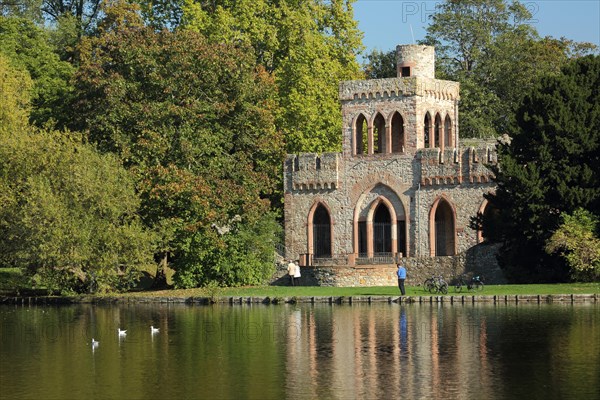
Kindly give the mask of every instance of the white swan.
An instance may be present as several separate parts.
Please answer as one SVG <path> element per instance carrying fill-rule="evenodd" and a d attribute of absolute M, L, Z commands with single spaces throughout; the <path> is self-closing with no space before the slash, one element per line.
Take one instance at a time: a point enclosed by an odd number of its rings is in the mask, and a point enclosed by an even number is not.
<path fill-rule="evenodd" d="M 125 336 L 127 331 L 128 330 L 121 330 L 119 327 L 118 329 L 118 335 L 121 336 Z"/>
<path fill-rule="evenodd" d="M 151 328 L 151 332 L 152 334 L 157 333 L 159 332 L 159 328 L 156 328 L 152 326 L 149 328 Z"/>
<path fill-rule="evenodd" d="M 97 347 L 99 343 L 98 341 L 93 338 L 92 337 L 91 345 L 92 343 L 92 347 Z"/>

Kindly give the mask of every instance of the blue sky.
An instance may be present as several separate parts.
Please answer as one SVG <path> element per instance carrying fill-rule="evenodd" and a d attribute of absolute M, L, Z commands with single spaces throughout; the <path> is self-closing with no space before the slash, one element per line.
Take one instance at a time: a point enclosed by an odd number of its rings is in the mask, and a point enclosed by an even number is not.
<path fill-rule="evenodd" d="M 385 51 L 393 49 L 397 44 L 411 44 L 413 40 L 417 41 L 424 38 L 429 15 L 435 10 L 435 5 L 438 1 L 371 0 L 357 0 L 354 4 L 354 12 L 355 18 L 359 23 L 359 29 L 364 33 L 363 42 L 367 52 L 376 49 Z M 600 46 L 600 0 L 569 1 L 561 0 L 521 1 L 531 12 L 533 16 L 530 22 L 537 30 L 541 36 L 564 37 L 577 41 L 587 41 Z"/>

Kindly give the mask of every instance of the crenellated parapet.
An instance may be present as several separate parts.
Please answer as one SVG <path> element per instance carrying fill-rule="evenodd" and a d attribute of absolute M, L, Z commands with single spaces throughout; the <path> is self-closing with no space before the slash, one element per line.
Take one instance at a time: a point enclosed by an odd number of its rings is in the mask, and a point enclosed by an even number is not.
<path fill-rule="evenodd" d="M 493 179 L 494 175 L 487 165 L 495 165 L 498 161 L 496 148 L 493 146 L 487 146 L 483 147 L 470 147 L 465 151 L 464 158 L 466 160 L 465 165 L 466 168 L 465 177 L 470 183 L 484 183 L 489 182 Z"/>
<path fill-rule="evenodd" d="M 497 164 L 497 154 L 496 149 L 492 146 L 478 148 L 472 147 L 464 149 L 446 149 L 443 151 L 438 148 L 421 149 L 418 155 L 421 165 L 421 177 L 420 182 L 422 186 L 438 185 L 459 184 L 464 182 L 473 183 L 484 183 L 491 182 L 494 176 L 491 170 L 487 166 Z"/>
<path fill-rule="evenodd" d="M 417 76 L 412 77 L 346 81 L 340 83 L 339 90 L 340 101 L 363 100 L 393 98 L 397 98 L 405 96 L 422 96 L 442 100 L 459 100 L 459 95 L 460 83 L 449 81 Z"/>
<path fill-rule="evenodd" d="M 437 185 L 459 184 L 462 183 L 461 161 L 456 148 L 449 148 L 442 150 L 438 148 L 429 148 L 420 150 L 417 156 L 421 163 L 421 177 L 420 182 L 422 186 Z"/>
<path fill-rule="evenodd" d="M 338 188 L 339 174 L 339 167 L 340 153 L 325 153 L 321 154 L 313 153 L 302 153 L 297 155 L 288 155 L 285 162 L 285 168 L 290 175 L 290 181 L 292 190 L 330 190 Z"/>

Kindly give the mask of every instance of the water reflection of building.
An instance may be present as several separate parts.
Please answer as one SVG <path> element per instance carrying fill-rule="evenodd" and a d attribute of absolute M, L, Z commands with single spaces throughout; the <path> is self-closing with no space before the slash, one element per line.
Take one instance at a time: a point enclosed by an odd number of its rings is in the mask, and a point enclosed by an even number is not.
<path fill-rule="evenodd" d="M 432 307 L 428 314 L 409 305 L 377 307 L 356 305 L 334 309 L 315 307 L 302 309 L 301 314 L 290 314 L 290 322 L 299 327 L 300 338 L 288 344 L 286 371 L 296 376 L 288 387 L 287 397 L 292 398 L 325 398 L 338 399 L 399 397 L 412 398 L 453 398 L 485 395 L 481 388 L 491 387 L 488 382 L 493 377 L 487 347 L 487 330 L 486 319 L 481 319 L 476 325 L 468 326 L 464 313 L 469 312 L 468 307 Z"/>

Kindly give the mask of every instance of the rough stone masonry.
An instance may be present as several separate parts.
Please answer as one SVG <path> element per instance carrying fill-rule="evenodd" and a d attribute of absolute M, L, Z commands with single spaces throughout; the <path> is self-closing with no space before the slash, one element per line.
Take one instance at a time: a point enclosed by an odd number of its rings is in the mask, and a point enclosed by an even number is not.
<path fill-rule="evenodd" d="M 393 284 L 393 265 L 401 258 L 410 265 L 408 283 L 428 273 L 441 273 L 447 277 L 468 271 L 485 270 L 496 279 L 501 280 L 494 257 L 487 255 L 473 258 L 472 254 L 495 253 L 497 246 L 486 245 L 480 231 L 470 227 L 471 217 L 491 211 L 483 194 L 496 190 L 488 165 L 498 162 L 494 143 L 481 142 L 471 146 L 461 146 L 459 135 L 459 83 L 436 79 L 434 75 L 434 47 L 417 45 L 399 45 L 397 49 L 397 78 L 340 82 L 339 90 L 343 124 L 341 153 L 307 153 L 287 155 L 284 165 L 285 258 L 299 259 L 307 284 L 344 286 Z M 485 265 L 472 264 L 478 260 L 485 259 Z"/>

